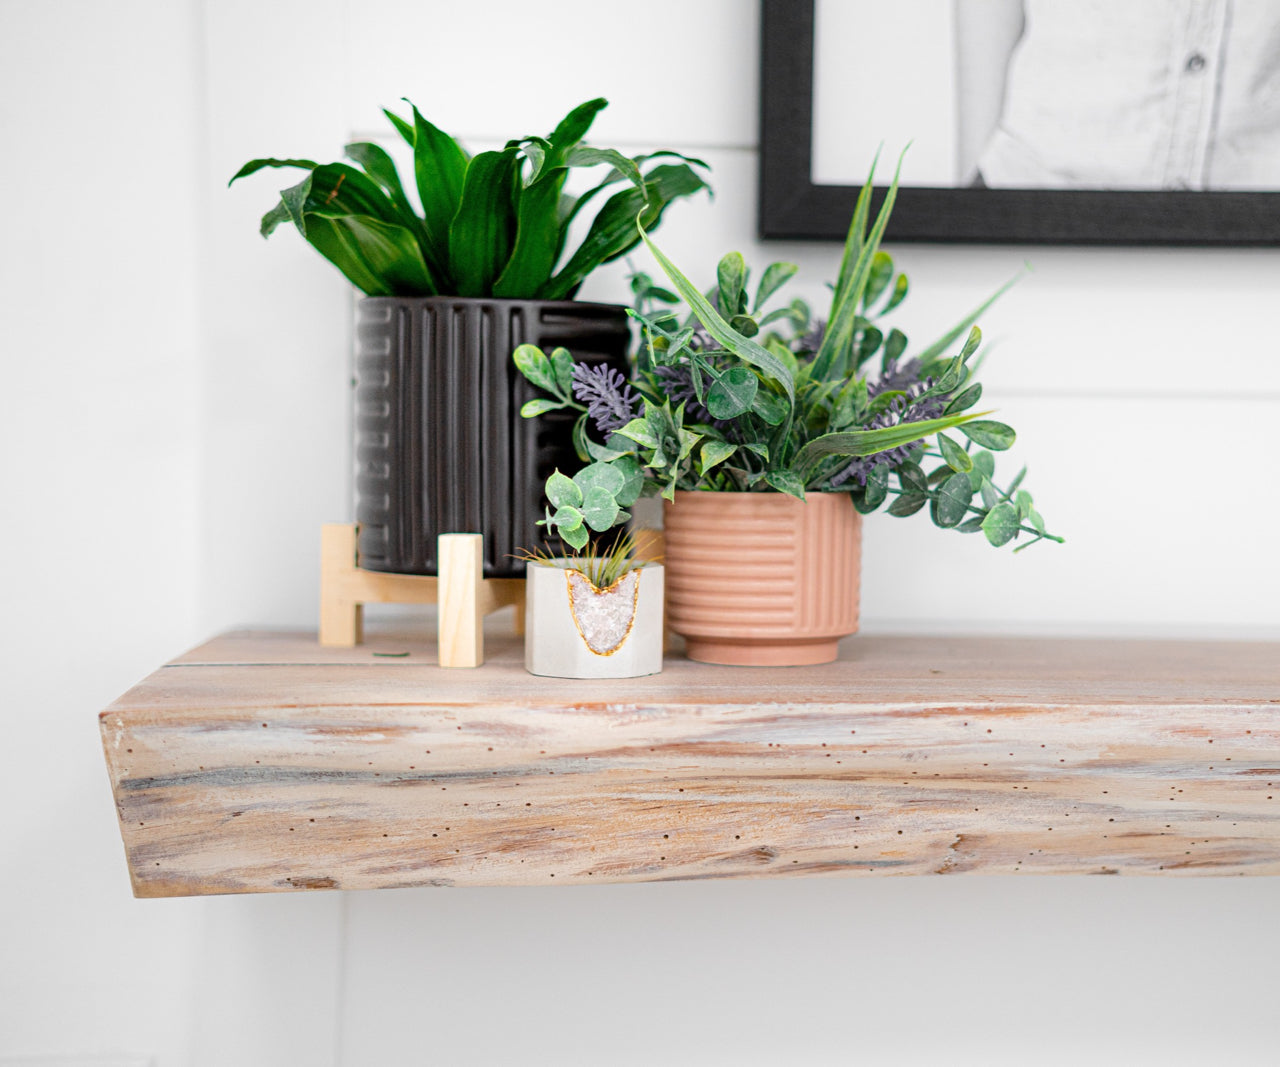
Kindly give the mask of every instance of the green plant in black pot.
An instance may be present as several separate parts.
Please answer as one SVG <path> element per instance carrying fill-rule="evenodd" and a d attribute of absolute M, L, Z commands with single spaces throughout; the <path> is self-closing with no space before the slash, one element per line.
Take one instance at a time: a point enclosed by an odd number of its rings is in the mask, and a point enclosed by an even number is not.
<path fill-rule="evenodd" d="M 574 462 L 569 438 L 520 421 L 517 412 L 535 393 L 511 365 L 510 353 L 522 343 L 567 348 L 580 363 L 626 369 L 629 337 L 625 308 L 573 299 L 590 271 L 623 255 L 640 241 L 636 218 L 649 228 L 659 225 L 670 203 L 708 188 L 699 171 L 705 164 L 669 150 L 634 156 L 583 142 L 605 101 L 597 98 L 574 109 L 546 136 L 525 136 L 475 156 L 411 107 L 411 119 L 386 111 L 395 133 L 413 150 L 413 182 L 403 181 L 387 149 L 370 141 L 346 145 L 347 162 L 321 164 L 305 159 L 254 159 L 239 170 L 232 182 L 268 167 L 300 168 L 308 173 L 261 220 L 265 237 L 287 222 L 367 296 L 357 306 L 357 507 L 360 565 L 369 569 L 434 574 L 437 533 L 463 531 L 485 533 L 485 574 L 492 577 L 522 573 L 517 550 L 535 540 L 541 485 L 551 471 Z M 586 234 L 571 247 L 571 231 Z"/>
<path fill-rule="evenodd" d="M 705 163 L 668 150 L 630 157 L 615 149 L 589 146 L 582 141 L 606 101 L 596 98 L 572 110 L 547 137 L 527 136 L 508 142 L 503 149 L 470 155 L 460 143 L 425 119 L 411 103 L 412 123 L 388 110 L 383 112 L 413 152 L 414 184 L 422 212 L 416 210 L 388 151 L 374 142 L 351 143 L 344 150 L 352 163 L 317 164 L 311 160 L 264 158 L 245 163 L 230 183 L 266 168 L 300 168 L 309 172 L 305 180 L 281 192 L 279 202 L 262 218 L 261 233 L 268 237 L 280 224 L 292 222 L 304 238 L 366 295 L 493 297 L 553 300 L 572 299 L 585 278 L 596 268 L 621 256 L 638 244 L 637 215 L 648 230 L 658 226 L 669 203 L 708 187 L 694 169 Z M 565 191 L 572 170 L 608 166 L 601 178 L 578 196 Z M 570 227 L 594 205 L 600 205 L 583 240 L 566 258 Z M 620 182 L 628 186 L 601 200 L 602 194 Z"/>

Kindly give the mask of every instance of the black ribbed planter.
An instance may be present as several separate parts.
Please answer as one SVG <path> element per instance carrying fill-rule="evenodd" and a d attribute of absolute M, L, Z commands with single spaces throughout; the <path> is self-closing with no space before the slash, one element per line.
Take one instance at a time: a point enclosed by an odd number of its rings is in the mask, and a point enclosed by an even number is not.
<path fill-rule="evenodd" d="M 624 307 L 580 302 L 425 297 L 365 297 L 358 302 L 356 321 L 356 484 L 360 566 L 371 570 L 420 574 L 436 573 L 436 538 L 440 533 L 477 532 L 485 535 L 485 577 L 522 576 L 525 566 L 511 555 L 543 543 L 544 481 L 556 467 L 570 473 L 580 466 L 570 440 L 573 412 L 551 412 L 527 421 L 519 413 L 523 403 L 539 394 L 514 367 L 511 353 L 521 343 L 568 348 L 579 361 L 606 362 L 626 372 L 629 335 Z"/>

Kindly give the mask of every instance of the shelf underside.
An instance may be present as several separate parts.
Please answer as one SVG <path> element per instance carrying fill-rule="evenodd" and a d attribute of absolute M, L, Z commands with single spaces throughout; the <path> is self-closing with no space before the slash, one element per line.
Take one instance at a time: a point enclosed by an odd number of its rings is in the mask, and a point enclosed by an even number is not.
<path fill-rule="evenodd" d="M 161 668 L 101 715 L 101 729 L 134 889 L 139 896 L 437 885 L 551 884 L 855 873 L 1155 873 L 1280 874 L 1280 644 L 949 638 L 851 638 L 837 663 L 814 669 L 713 668 L 671 656 L 663 674 L 646 679 L 576 682 L 535 678 L 523 672 L 516 640 L 489 635 L 487 664 L 474 672 L 435 667 L 433 635 L 375 634 L 357 649 L 322 648 L 307 634 L 235 633 L 217 639 Z"/>

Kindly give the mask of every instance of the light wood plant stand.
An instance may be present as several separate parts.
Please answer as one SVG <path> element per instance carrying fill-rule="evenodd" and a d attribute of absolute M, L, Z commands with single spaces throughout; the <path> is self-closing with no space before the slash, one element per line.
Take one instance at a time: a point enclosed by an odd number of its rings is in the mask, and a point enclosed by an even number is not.
<path fill-rule="evenodd" d="M 487 579 L 483 577 L 483 535 L 466 533 L 445 534 L 438 536 L 439 577 L 383 573 L 359 568 L 357 527 L 353 524 L 329 524 L 322 526 L 321 593 L 319 644 L 332 647 L 353 647 L 363 642 L 363 605 L 373 603 L 438 604 L 438 656 L 440 667 L 473 668 L 484 663 L 484 617 L 508 605 L 515 605 L 516 634 L 523 634 L 525 587 L 524 579 Z"/>

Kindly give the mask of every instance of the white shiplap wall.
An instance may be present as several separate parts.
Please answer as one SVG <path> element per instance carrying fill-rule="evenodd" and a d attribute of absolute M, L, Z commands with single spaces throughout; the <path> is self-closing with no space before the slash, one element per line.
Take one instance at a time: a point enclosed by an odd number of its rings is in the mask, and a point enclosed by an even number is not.
<path fill-rule="evenodd" d="M 400 2 L 389 0 L 1 2 L 0 82 L 12 234 L 0 252 L 6 397 L 4 433 L 7 744 L 0 781 L 11 817 L 0 830 L 0 1062 L 34 1056 L 151 1058 L 162 1067 L 398 1063 L 1269 1063 L 1280 1033 L 1270 972 L 1280 944 L 1270 881 L 862 880 L 325 895 L 162 902 L 131 902 L 96 740 L 95 710 L 180 646 L 236 623 L 314 624 L 318 523 L 348 514 L 349 293 L 341 278 L 289 233 L 261 242 L 255 225 L 276 186 L 265 176 L 227 192 L 226 177 L 256 154 L 332 157 L 347 138 L 383 129 L 377 107 L 410 95 L 431 117 L 475 143 L 546 128 L 577 101 L 600 94 L 613 101 L 595 130 L 602 144 L 680 147 L 712 162 L 717 199 L 674 207 L 659 240 L 681 265 L 705 275 L 723 250 L 800 262 L 810 297 L 834 271 L 836 248 L 754 241 L 757 12 L 754 0 Z M 1280 578 L 1272 558 L 1280 504 L 1268 489 L 1280 384 L 1268 313 L 1280 266 L 1274 251 L 901 248 L 895 250 L 915 285 L 902 324 L 915 339 L 930 338 L 1029 261 L 1034 269 L 982 324 L 996 344 L 984 374 L 990 397 L 1021 433 L 1018 451 L 1045 515 L 1071 542 L 1010 557 L 917 520 L 871 519 L 864 554 L 867 628 L 1223 633 L 1280 631 Z M 592 279 L 584 297 L 622 299 L 621 269 Z M 26 555 L 33 518 L 56 566 Z M 60 433 L 47 433 L 46 410 L 61 411 Z M 64 669 L 66 649 L 94 651 Z"/>

